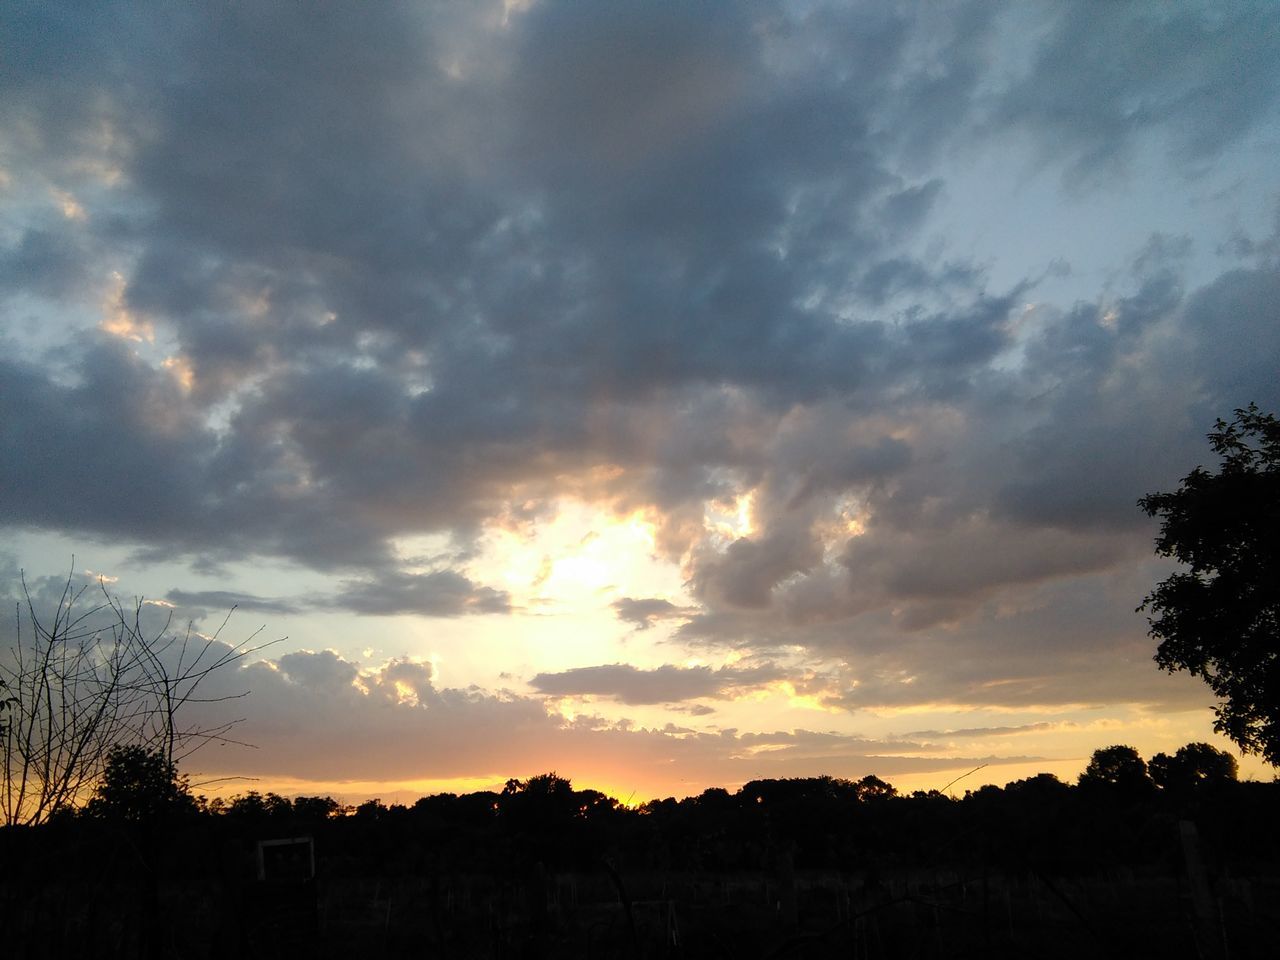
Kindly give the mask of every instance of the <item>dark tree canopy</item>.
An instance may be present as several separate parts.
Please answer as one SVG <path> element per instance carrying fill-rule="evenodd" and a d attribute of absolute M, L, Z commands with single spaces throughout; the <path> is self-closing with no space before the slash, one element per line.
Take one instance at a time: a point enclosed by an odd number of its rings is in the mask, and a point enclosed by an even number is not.
<path fill-rule="evenodd" d="M 183 777 L 179 777 L 176 768 L 161 751 L 136 745 L 121 745 L 111 749 L 107 755 L 103 776 L 86 808 L 90 816 L 133 821 L 148 821 L 160 816 L 193 812 L 196 806 Z"/>
<path fill-rule="evenodd" d="M 1208 437 L 1222 464 L 1216 474 L 1199 466 L 1184 478 L 1177 492 L 1152 494 L 1141 499 L 1138 506 L 1163 522 L 1155 551 L 1188 567 L 1160 582 L 1139 609 L 1151 612 L 1150 635 L 1160 641 L 1155 658 L 1158 665 L 1171 672 L 1185 669 L 1205 680 L 1220 699 L 1215 727 L 1248 752 L 1261 754 L 1270 764 L 1280 764 L 1280 421 L 1254 406 L 1236 410 L 1232 422 L 1217 421 Z"/>
<path fill-rule="evenodd" d="M 1130 793 L 1143 793 L 1151 786 L 1146 763 L 1134 747 L 1126 745 L 1116 745 L 1095 750 L 1087 767 L 1079 776 L 1079 785 L 1092 788 L 1102 787 Z"/>
<path fill-rule="evenodd" d="M 1157 786 L 1175 793 L 1189 793 L 1205 787 L 1214 787 L 1237 781 L 1238 775 L 1238 765 L 1234 756 L 1205 742 L 1188 743 L 1177 750 L 1173 756 L 1162 753 L 1154 754 L 1149 764 L 1149 772 Z"/>

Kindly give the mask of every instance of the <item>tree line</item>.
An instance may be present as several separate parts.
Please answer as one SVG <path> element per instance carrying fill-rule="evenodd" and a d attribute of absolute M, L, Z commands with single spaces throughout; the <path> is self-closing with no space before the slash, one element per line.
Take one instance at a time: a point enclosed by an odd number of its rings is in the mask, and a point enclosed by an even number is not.
<path fill-rule="evenodd" d="M 1240 782 L 1234 757 L 1206 743 L 1190 743 L 1171 754 L 1158 753 L 1146 761 L 1129 745 L 1099 748 L 1073 785 L 1046 773 L 1000 786 L 985 786 L 956 797 L 933 790 L 903 794 L 875 775 L 855 780 L 827 777 L 752 780 L 734 791 L 714 787 L 685 799 L 665 798 L 630 806 L 594 789 L 576 789 L 570 780 L 553 773 L 508 781 L 501 790 L 429 795 L 407 805 L 373 799 L 347 806 L 328 796 L 289 796 L 251 791 L 224 799 L 196 796 L 159 753 L 133 745 L 111 751 L 102 780 L 82 810 L 66 809 L 50 826 L 56 830 L 119 827 L 153 832 L 207 830 L 246 840 L 312 834 L 339 871 L 409 873 L 448 863 L 450 869 L 502 871 L 511 863 L 544 863 L 548 869 L 593 870 L 605 859 L 653 869 L 712 870 L 766 870 L 782 855 L 793 857 L 797 867 L 830 868 L 877 861 L 905 864 L 989 858 L 1012 869 L 1029 864 L 1059 872 L 1094 872 L 1110 863 L 1157 863 L 1176 855 L 1177 822 L 1192 817 L 1231 855 L 1278 858 L 1280 834 L 1264 812 L 1280 800 L 1280 783 Z"/>

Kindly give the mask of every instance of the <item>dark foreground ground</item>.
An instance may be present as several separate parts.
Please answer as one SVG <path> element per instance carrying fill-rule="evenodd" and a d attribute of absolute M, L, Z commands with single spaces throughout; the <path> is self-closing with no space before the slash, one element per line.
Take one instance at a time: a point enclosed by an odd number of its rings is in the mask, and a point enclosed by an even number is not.
<path fill-rule="evenodd" d="M 607 873 L 533 876 L 524 884 L 485 877 L 378 878 L 324 877 L 298 883 L 254 882 L 237 885 L 165 882 L 155 896 L 111 879 L 112 867 L 104 864 L 103 881 L 50 884 L 6 905 L 6 955 L 15 959 L 41 957 L 397 957 L 839 957 L 846 958 L 917 957 L 1275 957 L 1280 938 L 1280 878 L 1223 878 L 1214 885 L 1207 923 L 1199 922 L 1186 878 L 1117 873 L 1109 876 L 1062 878 L 907 871 L 875 877 L 862 873 L 797 872 L 791 880 L 763 874 L 622 874 L 623 897 Z"/>
<path fill-rule="evenodd" d="M 775 781 L 627 810 L 554 784 L 547 793 L 435 798 L 408 809 L 365 805 L 355 816 L 304 815 L 301 801 L 166 820 L 115 822 L 76 817 L 37 829 L 0 829 L 0 954 L 11 960 L 34 958 L 507 958 L 812 957 L 869 958 L 1058 957 L 1273 958 L 1280 956 L 1280 834 L 1277 784 L 1241 784 L 1191 800 L 1082 791 L 1046 781 L 952 799 L 937 795 L 851 800 L 822 781 Z"/>

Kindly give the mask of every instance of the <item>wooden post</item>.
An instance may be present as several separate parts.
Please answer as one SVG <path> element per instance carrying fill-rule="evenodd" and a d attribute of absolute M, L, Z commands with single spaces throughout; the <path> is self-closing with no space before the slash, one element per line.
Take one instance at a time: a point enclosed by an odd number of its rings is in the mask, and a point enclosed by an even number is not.
<path fill-rule="evenodd" d="M 1214 900 L 1201 854 L 1198 834 L 1194 821 L 1182 819 L 1179 823 L 1181 842 L 1192 901 L 1195 938 L 1201 956 L 1210 960 L 1220 960 L 1223 956 L 1223 943 L 1215 922 Z"/>

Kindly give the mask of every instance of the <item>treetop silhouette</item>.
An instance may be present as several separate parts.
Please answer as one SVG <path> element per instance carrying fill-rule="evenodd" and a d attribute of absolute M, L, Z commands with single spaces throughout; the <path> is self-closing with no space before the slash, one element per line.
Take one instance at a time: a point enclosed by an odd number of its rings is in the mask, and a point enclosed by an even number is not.
<path fill-rule="evenodd" d="M 1177 491 L 1152 493 L 1137 502 L 1147 514 L 1163 522 L 1155 546 L 1157 554 L 1177 560 L 1188 567 L 1161 581 L 1138 609 L 1152 612 L 1149 635 L 1160 641 L 1154 660 L 1169 672 L 1185 670 L 1204 679 L 1219 698 L 1215 727 L 1247 752 L 1260 753 L 1269 764 L 1280 764 L 1280 421 L 1253 405 L 1235 410 L 1231 423 L 1219 419 L 1207 439 L 1222 462 L 1217 474 L 1198 466 L 1183 479 Z"/>

